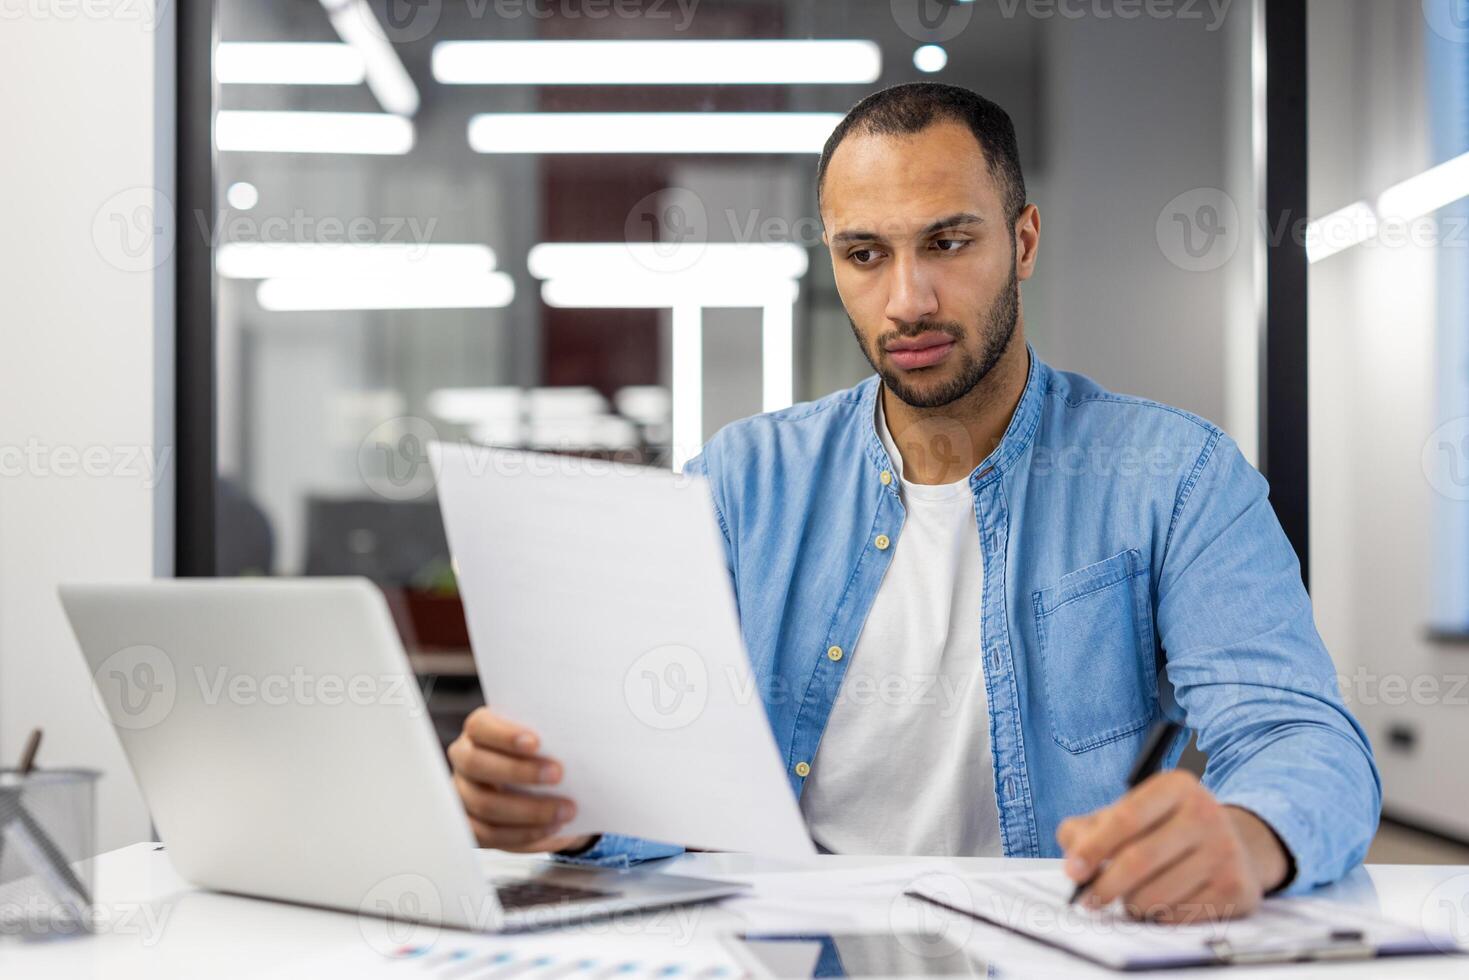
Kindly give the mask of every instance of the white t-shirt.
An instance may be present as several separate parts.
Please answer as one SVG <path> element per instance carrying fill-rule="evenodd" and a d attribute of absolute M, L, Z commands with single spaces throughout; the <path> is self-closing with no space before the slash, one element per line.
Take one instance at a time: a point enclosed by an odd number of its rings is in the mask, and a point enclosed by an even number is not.
<path fill-rule="evenodd" d="M 890 563 L 849 662 L 800 800 L 811 835 L 821 849 L 839 853 L 1002 856 L 983 671 L 981 625 L 983 566 L 972 494 L 965 476 L 953 483 L 929 487 L 902 480 L 902 461 L 884 421 L 881 398 L 877 399 L 876 428 L 896 468 L 906 514 Z"/>

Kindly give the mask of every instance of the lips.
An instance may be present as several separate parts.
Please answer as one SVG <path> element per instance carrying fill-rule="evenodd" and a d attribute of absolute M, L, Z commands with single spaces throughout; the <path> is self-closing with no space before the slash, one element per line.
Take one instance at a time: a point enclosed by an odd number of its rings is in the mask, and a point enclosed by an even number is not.
<path fill-rule="evenodd" d="M 948 334 L 930 331 L 913 337 L 899 338 L 887 344 L 885 348 L 890 360 L 901 369 L 910 370 L 934 366 L 944 360 L 955 347 L 955 341 Z"/>

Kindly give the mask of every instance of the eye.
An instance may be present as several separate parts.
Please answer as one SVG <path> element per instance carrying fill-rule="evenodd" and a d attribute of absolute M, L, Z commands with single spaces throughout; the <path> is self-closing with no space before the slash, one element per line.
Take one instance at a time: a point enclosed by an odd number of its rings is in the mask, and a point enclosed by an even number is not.
<path fill-rule="evenodd" d="M 870 248 L 862 248 L 854 250 L 847 255 L 848 260 L 859 266 L 863 266 L 871 264 L 877 254 L 877 250 Z"/>
<path fill-rule="evenodd" d="M 939 239 L 934 241 L 934 246 L 953 246 L 948 248 L 939 247 L 938 251 L 946 253 L 956 253 L 969 244 L 969 240 L 951 239 Z"/>

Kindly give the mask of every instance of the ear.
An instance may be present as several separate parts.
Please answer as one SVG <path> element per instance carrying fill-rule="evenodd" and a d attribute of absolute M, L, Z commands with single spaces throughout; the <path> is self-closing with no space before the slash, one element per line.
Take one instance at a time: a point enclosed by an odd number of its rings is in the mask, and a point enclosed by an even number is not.
<path fill-rule="evenodd" d="M 1029 279 L 1034 272 L 1037 259 L 1040 233 L 1040 217 L 1038 209 L 1035 204 L 1028 204 L 1017 219 L 1015 227 L 1016 271 L 1017 279 L 1023 281 Z"/>

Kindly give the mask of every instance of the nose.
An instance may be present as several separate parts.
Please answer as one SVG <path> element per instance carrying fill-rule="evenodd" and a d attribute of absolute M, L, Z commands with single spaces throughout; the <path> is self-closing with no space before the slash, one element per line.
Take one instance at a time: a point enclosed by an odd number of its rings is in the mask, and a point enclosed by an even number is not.
<path fill-rule="evenodd" d="M 901 324 L 911 324 L 935 315 L 938 310 L 937 295 L 923 266 L 914 256 L 899 253 L 890 264 L 891 276 L 889 283 L 889 292 L 885 315 L 891 321 Z"/>

